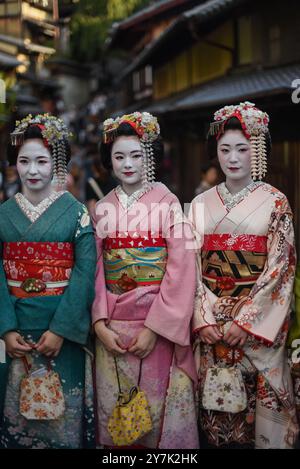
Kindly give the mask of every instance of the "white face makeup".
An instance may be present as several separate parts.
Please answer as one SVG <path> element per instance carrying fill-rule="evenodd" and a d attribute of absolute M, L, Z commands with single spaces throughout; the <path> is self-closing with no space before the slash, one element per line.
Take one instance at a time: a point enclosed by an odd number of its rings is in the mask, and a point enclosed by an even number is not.
<path fill-rule="evenodd" d="M 247 185 L 251 182 L 251 149 L 249 140 L 244 135 L 242 131 L 238 130 L 228 130 L 219 138 L 217 146 L 217 153 L 221 168 L 226 177 L 226 183 L 236 184 L 235 183 Z"/>
<path fill-rule="evenodd" d="M 111 158 L 113 170 L 115 175 L 119 180 L 124 190 L 129 194 L 131 194 L 142 187 L 143 154 L 139 138 L 134 136 L 119 136 L 114 142 L 112 146 Z"/>
<path fill-rule="evenodd" d="M 50 151 L 44 145 L 42 139 L 29 139 L 24 142 L 19 151 L 17 159 L 17 170 L 22 183 L 23 189 L 26 193 L 36 193 L 50 190 L 53 171 L 53 164 Z"/>

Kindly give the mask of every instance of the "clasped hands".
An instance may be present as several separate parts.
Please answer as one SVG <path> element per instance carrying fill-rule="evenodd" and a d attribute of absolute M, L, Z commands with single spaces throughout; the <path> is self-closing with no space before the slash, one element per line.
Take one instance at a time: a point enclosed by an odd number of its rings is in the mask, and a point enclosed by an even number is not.
<path fill-rule="evenodd" d="M 112 330 L 107 327 L 104 320 L 100 320 L 94 325 L 95 332 L 97 336 L 104 346 L 107 351 L 115 355 L 120 355 L 124 354 L 128 352 L 132 353 L 139 358 L 142 359 L 146 358 L 152 351 L 156 343 L 157 339 L 157 334 L 145 326 L 130 343 L 127 347 L 123 344 L 118 333 Z"/>
<path fill-rule="evenodd" d="M 27 353 L 35 350 L 41 354 L 45 355 L 49 358 L 56 357 L 60 352 L 64 339 L 60 336 L 49 330 L 42 334 L 42 335 L 37 343 L 30 343 L 26 342 L 22 336 L 18 332 L 14 331 L 7 332 L 3 337 L 5 342 L 7 354 L 12 358 L 21 358 Z"/>
<path fill-rule="evenodd" d="M 227 343 L 230 347 L 237 346 L 242 347 L 245 343 L 247 339 L 248 335 L 243 329 L 233 322 L 226 334 L 224 335 L 220 332 L 218 326 L 214 325 L 208 326 L 199 331 L 199 336 L 202 342 L 207 344 L 212 345 L 222 340 Z"/>

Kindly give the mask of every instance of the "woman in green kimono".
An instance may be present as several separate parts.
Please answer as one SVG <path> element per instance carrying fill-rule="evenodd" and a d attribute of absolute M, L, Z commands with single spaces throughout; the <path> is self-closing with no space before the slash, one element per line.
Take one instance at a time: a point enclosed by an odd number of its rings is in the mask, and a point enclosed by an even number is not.
<path fill-rule="evenodd" d="M 63 122 L 55 117 L 46 115 L 30 116 L 18 123 L 12 137 L 11 153 L 17 158 L 17 168 L 22 184 L 22 191 L 0 206 L 0 337 L 5 342 L 7 357 L 5 364 L 0 364 L 0 405 L 0 446 L 4 448 L 77 448 L 93 445 L 93 405 L 90 359 L 84 348 L 87 342 L 90 325 L 90 308 L 94 295 L 94 273 L 96 260 L 93 231 L 86 208 L 66 191 L 53 191 L 53 183 L 63 186 L 66 173 L 66 164 L 69 157 L 68 131 Z M 60 375 L 65 402 L 65 413 L 56 420 L 30 420 L 23 417 L 19 412 L 20 383 L 26 372 L 26 364 L 32 372 L 43 373 L 43 367 L 49 366 Z"/>

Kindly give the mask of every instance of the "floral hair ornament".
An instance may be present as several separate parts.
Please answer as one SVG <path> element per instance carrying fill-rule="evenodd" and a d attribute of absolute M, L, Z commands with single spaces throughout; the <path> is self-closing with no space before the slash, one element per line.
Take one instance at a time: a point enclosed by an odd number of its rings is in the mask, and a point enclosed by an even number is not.
<path fill-rule="evenodd" d="M 24 142 L 24 134 L 29 127 L 36 126 L 41 130 L 44 144 L 47 147 L 51 146 L 51 152 L 53 160 L 53 175 L 55 183 L 61 186 L 65 184 L 67 172 L 67 157 L 66 144 L 72 135 L 67 128 L 63 120 L 49 114 L 39 114 L 33 117 L 30 113 L 29 115 L 20 121 L 16 121 L 16 128 L 11 134 L 11 144 L 14 146 L 21 146 Z"/>
<path fill-rule="evenodd" d="M 138 135 L 140 139 L 143 155 L 143 174 L 142 178 L 144 186 L 155 181 L 155 163 L 152 144 L 158 137 L 160 134 L 160 127 L 156 117 L 147 112 L 134 112 L 134 113 L 121 116 L 114 119 L 111 118 L 104 121 L 103 126 L 103 142 L 106 144 L 113 142 L 118 135 L 117 130 L 121 124 L 126 123 L 130 125 Z"/>
<path fill-rule="evenodd" d="M 208 135 L 213 135 L 218 140 L 224 132 L 224 126 L 229 119 L 235 117 L 240 121 L 245 137 L 250 140 L 251 148 L 251 173 L 253 180 L 261 179 L 266 175 L 267 169 L 266 135 L 268 131 L 269 117 L 267 113 L 260 110 L 252 103 L 247 101 L 236 105 L 232 105 L 226 106 L 218 110 L 214 115 L 214 121 L 211 123 Z"/>

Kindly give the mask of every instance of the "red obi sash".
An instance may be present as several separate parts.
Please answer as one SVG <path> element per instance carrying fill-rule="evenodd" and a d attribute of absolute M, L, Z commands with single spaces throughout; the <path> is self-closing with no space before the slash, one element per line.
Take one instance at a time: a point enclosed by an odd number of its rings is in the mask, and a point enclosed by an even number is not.
<path fill-rule="evenodd" d="M 103 246 L 105 250 L 118 249 L 128 249 L 132 248 L 139 249 L 137 248 L 156 247 L 167 247 L 166 240 L 158 233 L 153 233 L 149 232 L 142 236 L 140 233 L 122 233 L 118 232 L 113 235 L 104 239 L 104 246 Z"/>
<path fill-rule="evenodd" d="M 3 252 L 3 264 L 9 290 L 11 294 L 19 298 L 25 298 L 39 296 L 61 295 L 68 285 L 74 263 L 74 251 L 72 243 L 58 242 L 10 242 L 4 243 Z"/>
<path fill-rule="evenodd" d="M 246 234 L 242 235 L 222 234 L 209 234 L 204 236 L 204 242 L 201 250 L 212 251 L 229 251 L 231 250 L 236 251 L 247 251 L 267 254 L 267 236 L 261 236 Z"/>

